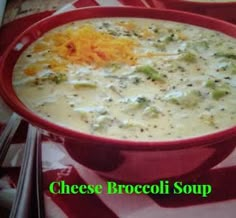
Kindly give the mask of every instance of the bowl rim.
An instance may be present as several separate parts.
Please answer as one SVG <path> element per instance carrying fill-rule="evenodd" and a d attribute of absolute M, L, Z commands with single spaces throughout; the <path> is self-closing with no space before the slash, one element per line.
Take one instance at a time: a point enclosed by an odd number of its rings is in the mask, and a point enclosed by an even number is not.
<path fill-rule="evenodd" d="M 177 3 L 188 5 L 197 6 L 207 7 L 205 6 L 210 7 L 215 7 L 228 6 L 228 7 L 232 6 L 236 6 L 236 1 L 224 2 L 205 2 L 190 0 L 158 0 L 164 3 L 167 2 L 172 3 L 170 2 L 178 4 Z"/>
<path fill-rule="evenodd" d="M 154 140 L 130 140 L 94 135 L 64 127 L 42 118 L 28 109 L 18 98 L 13 88 L 12 81 L 12 71 L 15 64 L 11 59 L 11 54 L 17 44 L 28 34 L 33 34 L 34 38 L 26 47 L 37 39 L 43 34 L 51 29 L 58 26 L 58 21 L 61 25 L 68 23 L 68 19 L 72 22 L 70 16 L 81 17 L 79 20 L 100 17 L 125 17 L 124 14 L 129 17 L 140 17 L 174 21 L 177 22 L 182 22 L 197 25 L 196 23 L 201 22 L 200 26 L 206 27 L 210 25 L 210 29 L 215 29 L 219 31 L 228 31 L 227 34 L 236 38 L 236 26 L 230 23 L 221 20 L 187 12 L 173 10 L 155 9 L 135 7 L 87 7 L 73 10 L 45 18 L 34 24 L 21 33 L 10 45 L 0 60 L 0 94 L 8 106 L 26 120 L 36 126 L 48 131 L 64 137 L 82 141 L 83 140 L 90 140 L 92 145 L 95 142 L 106 146 L 120 148 L 128 150 L 151 150 L 155 149 L 164 150 L 174 150 L 206 145 L 223 141 L 230 138 L 236 137 L 236 125 L 234 126 L 210 133 L 197 136 L 178 139 Z M 23 48 L 15 59 L 15 63 L 19 56 L 23 52 Z M 4 74 L 5 68 L 11 71 Z M 13 66 L 6 66 L 9 61 Z M 37 33 L 38 28 L 42 31 Z M 138 13 L 143 13 L 142 16 Z"/>

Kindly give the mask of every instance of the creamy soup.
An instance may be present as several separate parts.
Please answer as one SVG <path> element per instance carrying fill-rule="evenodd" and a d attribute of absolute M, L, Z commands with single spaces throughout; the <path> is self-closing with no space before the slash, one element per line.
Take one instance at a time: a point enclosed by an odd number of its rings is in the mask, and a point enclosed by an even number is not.
<path fill-rule="evenodd" d="M 21 101 L 36 114 L 54 123 L 86 133 L 114 138 L 140 140 L 163 140 L 189 137 L 209 133 L 236 125 L 236 40 L 221 33 L 190 25 L 166 21 L 135 18 L 110 18 L 108 19 L 92 19 L 72 23 L 53 29 L 44 35 L 25 50 L 15 65 L 13 78 L 14 88 Z"/>

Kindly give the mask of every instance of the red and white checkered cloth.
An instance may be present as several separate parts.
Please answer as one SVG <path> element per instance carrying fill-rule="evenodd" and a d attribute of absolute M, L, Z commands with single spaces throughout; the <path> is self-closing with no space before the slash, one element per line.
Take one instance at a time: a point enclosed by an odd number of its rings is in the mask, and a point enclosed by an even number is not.
<path fill-rule="evenodd" d="M 46 141 L 42 143 L 42 156 L 44 189 L 46 216 L 54 218 L 62 218 L 66 217 L 75 218 L 113 218 L 117 217 L 126 218 L 174 218 L 178 217 L 185 218 L 195 218 L 199 217 L 204 218 L 231 218 L 235 217 L 236 207 L 236 151 L 230 155 L 227 159 L 198 179 L 196 183 L 207 183 L 212 185 L 213 189 L 212 193 L 209 197 L 204 199 L 198 196 L 170 196 L 162 196 L 158 195 L 154 196 L 144 195 L 109 195 L 105 194 L 97 195 L 53 195 L 49 193 L 48 186 L 52 181 L 63 180 L 68 184 L 102 184 L 106 187 L 106 180 L 100 177 L 90 170 L 75 162 L 70 158 L 61 144 L 57 142 Z M 18 170 L 21 163 L 23 140 L 17 140 L 11 147 L 4 164 L 6 171 L 5 175 L 0 180 L 0 205 L 9 206 L 14 195 L 14 190 L 19 170 Z M 96 6 L 121 6 L 130 5 L 144 7 L 150 7 L 163 8 L 162 4 L 155 0 L 79 0 L 62 8 L 57 13 L 81 7 Z M 0 122 L 4 123 L 12 112 L 0 101 Z"/>

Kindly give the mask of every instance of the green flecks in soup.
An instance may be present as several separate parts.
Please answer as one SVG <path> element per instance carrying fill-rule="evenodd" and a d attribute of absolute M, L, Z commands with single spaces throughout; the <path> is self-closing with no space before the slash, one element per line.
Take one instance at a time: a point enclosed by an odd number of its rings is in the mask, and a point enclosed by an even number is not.
<path fill-rule="evenodd" d="M 236 125 L 236 40 L 221 33 L 190 25 L 166 21 L 135 18 L 108 18 L 79 21 L 53 29 L 44 35 L 25 50 L 15 65 L 13 80 L 15 91 L 24 104 L 38 115 L 60 125 L 80 131 L 92 134 L 122 139 L 145 140 L 164 140 L 190 137 L 208 133 Z"/>

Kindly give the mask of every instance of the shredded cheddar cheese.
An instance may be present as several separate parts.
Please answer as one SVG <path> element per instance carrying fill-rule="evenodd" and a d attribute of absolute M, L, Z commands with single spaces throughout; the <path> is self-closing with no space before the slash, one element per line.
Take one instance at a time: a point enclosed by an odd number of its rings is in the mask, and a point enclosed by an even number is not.
<path fill-rule="evenodd" d="M 151 31 L 147 29 L 144 29 L 141 33 L 142 37 L 146 39 L 148 38 L 152 38 L 155 37 L 155 34 Z"/>
<path fill-rule="evenodd" d="M 34 47 L 33 51 L 36 53 L 37 52 L 41 52 L 47 49 L 48 47 L 49 46 L 45 43 L 37 43 Z"/>
<path fill-rule="evenodd" d="M 113 36 L 108 33 L 99 31 L 93 27 L 89 25 L 85 25 L 80 28 L 76 30 L 69 28 L 62 33 L 58 34 L 52 33 L 54 34 L 50 36 L 46 39 L 53 42 L 52 51 L 57 54 L 64 59 L 76 64 L 80 64 L 84 65 L 86 64 L 91 65 L 95 65 L 95 67 L 101 67 L 107 65 L 108 62 L 125 63 L 131 65 L 135 64 L 136 55 L 133 50 L 137 44 L 134 40 L 126 38 L 117 37 Z"/>
<path fill-rule="evenodd" d="M 149 58 L 157 56 L 156 57 L 160 56 L 158 57 L 171 56 L 176 56 L 180 54 L 176 53 L 172 53 L 162 52 L 158 52 L 152 53 L 154 52 L 149 52 L 147 53 L 138 55 L 139 58 Z"/>
<path fill-rule="evenodd" d="M 70 27 L 62 32 L 53 32 L 45 36 L 43 40 L 35 44 L 32 51 L 34 53 L 50 51 L 50 53 L 45 55 L 45 60 L 34 63 L 29 65 L 24 69 L 24 73 L 29 76 L 33 76 L 39 71 L 46 67 L 50 69 L 55 73 L 60 72 L 58 73 L 67 72 L 67 64 L 70 63 L 85 65 L 92 65 L 96 67 L 96 68 L 105 66 L 109 63 L 122 63 L 132 65 L 136 64 L 137 56 L 134 52 L 134 48 L 137 46 L 137 42 L 133 39 L 122 37 L 114 36 L 106 32 L 99 31 L 94 27 L 90 25 L 84 25 L 77 29 L 73 29 Z M 57 57 L 57 59 L 50 59 L 51 56 Z"/>
<path fill-rule="evenodd" d="M 93 66 L 96 68 L 103 67 L 113 63 L 133 65 L 137 64 L 137 60 L 140 58 L 150 58 L 154 56 L 164 56 L 177 55 L 163 52 L 148 52 L 144 54 L 139 54 L 135 49 L 140 45 L 138 39 L 121 36 L 113 35 L 108 32 L 100 30 L 89 24 L 84 24 L 78 28 L 68 27 L 62 31 L 53 32 L 46 34 L 42 40 L 35 44 L 33 51 L 35 53 L 40 52 L 51 51 L 45 54 L 44 67 L 46 66 L 54 72 L 64 73 L 67 72 L 67 67 L 68 63 Z M 118 22 L 117 25 L 131 32 L 138 29 L 140 37 L 144 39 L 155 38 L 154 32 L 147 28 L 138 28 L 134 22 Z M 43 64 L 38 62 L 27 67 L 24 71 L 27 76 L 34 75 L 38 72 L 37 64 Z M 179 32 L 179 37 L 184 40 L 188 38 L 183 34 Z M 57 58 L 52 59 L 50 57 L 52 56 Z"/>
<path fill-rule="evenodd" d="M 179 34 L 178 32 L 178 37 L 182 40 L 187 40 L 188 38 L 186 35 L 180 32 Z"/>
<path fill-rule="evenodd" d="M 38 70 L 43 68 L 36 65 L 43 65 L 44 69 L 46 67 L 56 73 L 63 73 L 67 72 L 67 65 L 70 63 L 84 65 L 90 65 L 96 68 L 107 66 L 109 64 L 113 63 L 133 65 L 137 63 L 138 58 L 150 58 L 154 56 L 164 56 L 177 55 L 163 52 L 148 52 L 145 54 L 138 54 L 137 50 L 134 49 L 139 46 L 138 39 L 113 35 L 108 32 L 96 29 L 95 27 L 89 24 L 84 24 L 78 28 L 68 27 L 62 31 L 53 32 L 46 34 L 42 40 L 35 44 L 33 48 L 33 53 L 45 52 L 45 60 L 34 63 L 26 67 L 24 71 L 26 75 L 31 76 L 36 74 Z M 118 22 L 117 25 L 131 32 L 138 29 L 136 25 L 132 22 Z M 146 28 L 140 28 L 139 33 L 140 37 L 146 39 L 155 37 L 154 32 Z M 183 34 L 179 32 L 179 37 L 184 40 L 188 38 Z M 51 59 L 51 55 L 56 58 Z"/>
<path fill-rule="evenodd" d="M 39 71 L 42 69 L 38 64 L 30 64 L 25 70 L 24 68 L 24 73 L 28 76 L 33 76 Z"/>
<path fill-rule="evenodd" d="M 124 28 L 129 31 L 135 30 L 137 26 L 136 25 L 135 23 L 131 22 L 118 22 L 117 25 L 122 26 L 120 27 Z"/>

